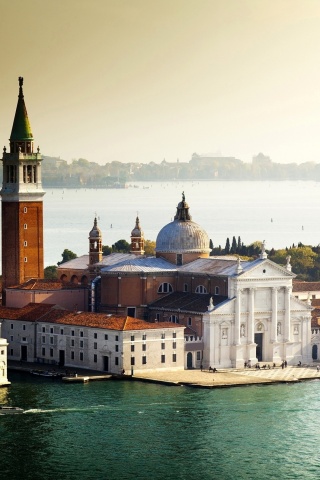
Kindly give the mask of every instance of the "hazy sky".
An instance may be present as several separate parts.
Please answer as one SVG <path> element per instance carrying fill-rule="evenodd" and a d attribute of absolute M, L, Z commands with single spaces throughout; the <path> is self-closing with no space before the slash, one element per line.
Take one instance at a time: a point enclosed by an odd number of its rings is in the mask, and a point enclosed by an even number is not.
<path fill-rule="evenodd" d="M 0 34 L 0 56 L 2 68 L 0 88 L 0 132 L 2 144 L 8 145 L 18 93 L 18 76 L 23 76 L 25 99 L 36 143 L 45 155 L 60 156 L 68 161 L 80 157 L 103 164 L 115 160 L 128 162 L 173 161 L 189 161 L 193 152 L 229 155 L 248 161 L 261 151 L 277 162 L 320 161 L 320 0 L 53 0 L 0 0 L 1 25 Z"/>

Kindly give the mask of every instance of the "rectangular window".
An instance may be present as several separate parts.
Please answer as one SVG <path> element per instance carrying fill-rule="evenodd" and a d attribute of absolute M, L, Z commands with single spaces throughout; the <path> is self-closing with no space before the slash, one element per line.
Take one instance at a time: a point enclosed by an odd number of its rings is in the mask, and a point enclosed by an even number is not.
<path fill-rule="evenodd" d="M 161 355 L 161 363 L 165 363 L 165 355 Z"/>
<path fill-rule="evenodd" d="M 53 357 L 53 350 L 54 349 L 50 348 L 50 357 Z"/>
<path fill-rule="evenodd" d="M 97 342 L 94 342 L 94 349 L 97 349 Z"/>
<path fill-rule="evenodd" d="M 135 350 L 135 346 L 133 345 L 131 345 L 131 352 L 134 352 Z"/>
<path fill-rule="evenodd" d="M 115 351 L 118 352 L 119 350 L 119 346 L 117 345 L 115 345 Z"/>
<path fill-rule="evenodd" d="M 71 346 L 74 347 L 75 343 L 74 339 L 72 339 L 71 342 Z"/>
<path fill-rule="evenodd" d="M 118 342 L 119 340 L 118 335 L 115 336 L 115 341 Z"/>
<path fill-rule="evenodd" d="M 27 224 L 24 224 L 24 229 L 27 229 Z"/>
<path fill-rule="evenodd" d="M 165 349 L 165 343 L 161 343 L 161 349 Z"/>
<path fill-rule="evenodd" d="M 94 333 L 94 339 L 97 339 L 97 333 Z"/>
<path fill-rule="evenodd" d="M 142 344 L 142 351 L 146 351 L 146 344 Z"/>
<path fill-rule="evenodd" d="M 25 342 L 27 341 L 27 338 L 26 337 L 22 337 L 22 341 Z"/>
<path fill-rule="evenodd" d="M 173 333 L 173 337 L 175 340 L 176 336 L 176 332 Z"/>
<path fill-rule="evenodd" d="M 104 338 L 106 339 L 104 340 L 108 340 L 108 334 L 105 334 Z"/>
<path fill-rule="evenodd" d="M 165 333 L 162 333 L 161 335 L 161 339 L 165 339 Z"/>
<path fill-rule="evenodd" d="M 134 335 L 131 335 L 131 341 L 133 342 L 135 338 Z"/>
<path fill-rule="evenodd" d="M 80 337 L 83 337 L 84 335 L 83 331 L 80 331 Z"/>
<path fill-rule="evenodd" d="M 172 357 L 172 361 L 175 362 L 176 362 L 176 354 L 173 354 Z"/>
<path fill-rule="evenodd" d="M 176 342 L 173 342 L 172 348 L 175 349 L 176 349 Z"/>
<path fill-rule="evenodd" d="M 134 366 L 135 364 L 135 357 L 131 357 L 131 366 Z"/>
<path fill-rule="evenodd" d="M 42 330 L 42 332 L 45 333 L 45 327 L 43 325 Z"/>
<path fill-rule="evenodd" d="M 24 262 L 27 263 L 27 257 L 24 257 Z"/>
<path fill-rule="evenodd" d="M 142 340 L 146 340 L 146 334 L 143 334 L 142 336 Z"/>
<path fill-rule="evenodd" d="M 60 335 L 63 335 L 64 334 L 64 330 L 62 327 L 60 330 Z"/>
<path fill-rule="evenodd" d="M 118 366 L 119 364 L 119 358 L 117 357 L 115 357 L 115 365 Z"/>
<path fill-rule="evenodd" d="M 14 337 L 12 336 L 10 336 L 10 341 L 13 342 Z"/>
<path fill-rule="evenodd" d="M 10 326 L 11 329 L 15 328 L 13 327 L 13 323 L 11 323 Z"/>
<path fill-rule="evenodd" d="M 197 351 L 197 360 L 201 360 L 201 352 L 199 351 Z"/>
<path fill-rule="evenodd" d="M 27 213 L 27 207 L 24 207 L 24 213 Z"/>
<path fill-rule="evenodd" d="M 94 358 L 93 356 L 94 363 L 97 363 L 97 354 L 94 354 Z"/>
<path fill-rule="evenodd" d="M 54 332 L 54 331 L 53 327 L 50 327 L 50 333 L 53 334 Z"/>
<path fill-rule="evenodd" d="M 50 344 L 53 344 L 54 342 L 54 338 L 52 337 L 50 337 Z"/>
<path fill-rule="evenodd" d="M 27 241 L 24 241 L 24 247 L 27 247 Z"/>
<path fill-rule="evenodd" d="M 42 347 L 42 356 L 45 356 L 45 347 Z"/>
<path fill-rule="evenodd" d="M 84 352 L 80 352 L 79 357 L 80 361 L 83 361 L 83 356 L 84 358 L 83 353 Z"/>
<path fill-rule="evenodd" d="M 192 319 L 190 316 L 188 319 L 188 325 L 189 327 L 192 326 Z"/>
<path fill-rule="evenodd" d="M 10 355 L 13 356 L 13 349 L 10 349 Z"/>
<path fill-rule="evenodd" d="M 23 327 L 23 330 L 26 330 L 26 325 L 24 323 L 22 327 Z"/>
<path fill-rule="evenodd" d="M 46 337 L 44 336 L 42 336 L 42 343 L 46 343 Z"/>
<path fill-rule="evenodd" d="M 156 321 L 160 321 L 160 314 L 158 313 L 156 313 Z"/>
<path fill-rule="evenodd" d="M 74 336 L 75 334 L 74 330 L 71 330 L 71 336 Z"/>
<path fill-rule="evenodd" d="M 148 357 L 144 356 L 142 358 L 142 363 L 144 366 L 147 362 L 147 358 Z"/>
<path fill-rule="evenodd" d="M 81 340 L 80 343 L 80 348 L 83 348 L 84 344 L 83 340 Z"/>
<path fill-rule="evenodd" d="M 71 360 L 75 360 L 73 359 L 75 358 L 74 351 L 71 351 Z"/>

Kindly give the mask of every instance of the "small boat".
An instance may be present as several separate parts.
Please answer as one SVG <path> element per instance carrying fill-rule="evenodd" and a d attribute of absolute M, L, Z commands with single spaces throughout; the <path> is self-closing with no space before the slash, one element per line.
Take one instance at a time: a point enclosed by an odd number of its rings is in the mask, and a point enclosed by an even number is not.
<path fill-rule="evenodd" d="M 7 414 L 16 414 L 23 413 L 24 411 L 23 409 L 19 407 L 1 406 L 0 407 L 0 415 Z"/>
<path fill-rule="evenodd" d="M 65 375 L 64 374 L 54 371 L 36 369 L 34 370 L 30 370 L 30 372 L 32 375 L 44 377 L 51 378 L 60 378 Z"/>

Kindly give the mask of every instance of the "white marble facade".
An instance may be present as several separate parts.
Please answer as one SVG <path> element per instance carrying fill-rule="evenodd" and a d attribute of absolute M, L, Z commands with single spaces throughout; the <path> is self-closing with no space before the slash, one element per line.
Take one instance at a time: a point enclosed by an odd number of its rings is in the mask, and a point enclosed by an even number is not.
<path fill-rule="evenodd" d="M 228 300 L 213 308 L 209 304 L 208 311 L 203 317 L 204 327 L 204 354 L 203 365 L 224 368 L 230 367 L 243 368 L 245 362 L 251 361 L 252 366 L 258 362 L 274 362 L 278 364 L 285 359 L 289 364 L 308 363 L 312 361 L 311 348 L 311 315 L 312 307 L 308 304 L 299 300 L 292 295 L 292 280 L 295 275 L 291 273 L 291 269 L 281 267 L 265 258 L 261 258 L 249 264 L 243 269 L 239 268 L 236 275 L 230 278 Z"/>

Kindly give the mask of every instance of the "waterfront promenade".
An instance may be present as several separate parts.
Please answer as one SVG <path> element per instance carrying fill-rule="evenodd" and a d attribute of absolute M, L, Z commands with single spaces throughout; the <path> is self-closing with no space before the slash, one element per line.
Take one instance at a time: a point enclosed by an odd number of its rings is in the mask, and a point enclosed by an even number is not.
<path fill-rule="evenodd" d="M 157 371 L 121 376 L 103 375 L 102 372 L 83 369 L 72 368 L 72 372 L 77 373 L 79 381 L 82 376 L 89 380 L 102 379 L 108 380 L 114 378 L 130 381 L 138 381 L 155 383 L 167 385 L 177 386 L 181 385 L 202 388 L 223 388 L 250 385 L 259 384 L 263 384 L 267 385 L 279 383 L 290 383 L 311 380 L 320 379 L 320 371 L 317 371 L 317 365 L 315 365 L 296 367 L 298 366 L 289 366 L 283 369 L 279 366 L 275 368 L 265 369 L 223 369 L 213 373 L 206 370 L 201 371 L 196 369 L 192 370 L 183 370 L 174 372 L 162 371 Z M 28 372 L 33 369 L 50 370 L 50 366 L 42 364 L 20 363 L 21 362 L 8 361 L 8 369 L 19 371 Z M 56 372 L 63 372 L 65 368 L 54 367 Z"/>
<path fill-rule="evenodd" d="M 224 369 L 215 373 L 197 370 L 185 370 L 177 372 L 157 372 L 134 375 L 134 378 L 140 380 L 166 384 L 187 385 L 202 388 L 210 388 L 240 386 L 258 384 L 269 384 L 295 382 L 318 379 L 320 380 L 320 374 L 315 366 L 307 366 L 297 367 L 289 366 L 283 369 L 279 367 L 268 369 L 257 369 L 253 368 L 247 369 Z"/>

